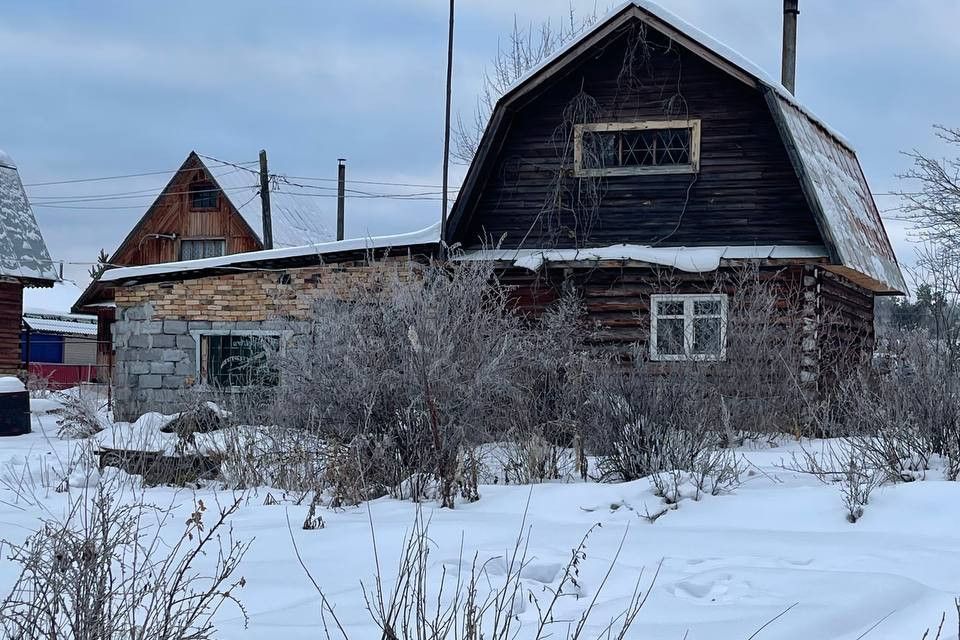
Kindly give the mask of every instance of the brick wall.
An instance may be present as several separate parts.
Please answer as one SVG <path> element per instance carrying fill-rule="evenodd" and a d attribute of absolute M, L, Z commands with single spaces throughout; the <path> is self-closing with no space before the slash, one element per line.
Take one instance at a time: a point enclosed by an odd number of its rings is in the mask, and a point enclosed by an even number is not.
<path fill-rule="evenodd" d="M 203 390 L 198 383 L 197 341 L 200 335 L 209 332 L 225 333 L 259 331 L 275 333 L 287 339 L 309 329 L 304 322 L 316 300 L 327 298 L 351 301 L 363 287 L 374 287 L 391 280 L 408 280 L 416 277 L 417 265 L 404 259 L 388 259 L 374 263 L 353 263 L 310 267 L 281 271 L 253 271 L 168 283 L 120 287 L 116 289 L 117 319 L 112 326 L 112 338 L 115 351 L 114 386 L 114 415 L 119 420 L 131 420 L 148 411 L 172 413 L 182 410 L 189 399 L 185 389 Z"/>
<path fill-rule="evenodd" d="M 261 321 L 278 318 L 306 318 L 316 298 L 327 297 L 349 300 L 361 286 L 373 286 L 387 279 L 407 279 L 415 276 L 415 265 L 404 259 L 388 259 L 370 264 L 360 262 L 275 271 L 243 272 L 171 283 L 156 283 L 117 288 L 115 298 L 118 311 L 150 305 L 154 318 L 217 321 Z"/>

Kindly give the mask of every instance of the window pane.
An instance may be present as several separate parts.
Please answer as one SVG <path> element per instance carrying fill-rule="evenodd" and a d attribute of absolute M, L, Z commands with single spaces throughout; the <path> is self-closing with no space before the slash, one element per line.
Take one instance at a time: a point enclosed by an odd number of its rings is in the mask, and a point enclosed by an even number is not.
<path fill-rule="evenodd" d="M 218 195 L 216 186 L 213 183 L 207 182 L 192 183 L 189 188 L 191 209 L 213 209 L 217 207 L 217 197 Z"/>
<path fill-rule="evenodd" d="M 684 346 L 684 323 L 683 319 L 659 319 L 657 322 L 657 342 L 656 347 L 658 355 L 682 355 L 685 353 Z"/>
<path fill-rule="evenodd" d="M 622 131 L 622 166 L 635 166 L 648 167 L 671 166 L 689 164 L 689 155 L 691 132 L 690 128 L 671 128 L 667 129 L 628 130 Z"/>
<path fill-rule="evenodd" d="M 692 349 L 694 354 L 704 354 L 719 355 L 721 348 L 721 318 L 697 318 L 693 320 L 693 340 Z"/>
<path fill-rule="evenodd" d="M 216 257 L 224 255 L 224 240 L 207 240 L 202 242 L 204 247 L 203 253 L 203 257 Z"/>
<path fill-rule="evenodd" d="M 221 256 L 225 254 L 225 240 L 181 240 L 180 251 L 180 260 L 189 260 Z"/>
<path fill-rule="evenodd" d="M 694 315 L 720 315 L 721 311 L 721 304 L 720 300 L 702 300 L 698 301 L 694 301 Z"/>
<path fill-rule="evenodd" d="M 278 336 L 236 335 L 207 335 L 207 382 L 215 386 L 223 387 L 261 385 L 276 385 L 278 381 L 278 373 L 269 367 L 267 361 L 267 348 L 276 349 L 279 343 Z"/>
<path fill-rule="evenodd" d="M 588 168 L 614 167 L 620 165 L 618 157 L 619 134 L 615 132 L 602 132 L 584 131 L 583 136 L 583 165 Z"/>
<path fill-rule="evenodd" d="M 196 258 L 195 254 L 195 250 L 196 246 L 194 242 L 190 241 L 182 240 L 180 244 L 180 260 L 191 260 Z"/>
<path fill-rule="evenodd" d="M 664 300 L 660 301 L 657 301 L 657 314 L 661 316 L 666 315 L 675 315 L 682 316 L 684 313 L 684 302 L 681 300 Z"/>

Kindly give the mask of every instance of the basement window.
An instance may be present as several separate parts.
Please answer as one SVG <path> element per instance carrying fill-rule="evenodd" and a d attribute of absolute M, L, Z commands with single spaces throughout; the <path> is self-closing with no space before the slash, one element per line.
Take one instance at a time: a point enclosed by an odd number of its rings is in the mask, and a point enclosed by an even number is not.
<path fill-rule="evenodd" d="M 237 389 L 255 386 L 276 386 L 279 382 L 279 372 L 269 365 L 269 355 L 278 352 L 280 345 L 280 336 L 275 334 L 251 333 L 234 333 L 218 334 L 210 333 L 199 336 L 199 347 L 200 379 L 204 384 L 221 389 Z"/>
<path fill-rule="evenodd" d="M 721 294 L 699 295 L 667 295 L 653 294 L 651 298 L 650 358 L 657 361 L 705 360 L 721 360 L 725 359 L 727 308 L 727 297 Z"/>
<path fill-rule="evenodd" d="M 217 257 L 225 255 L 225 239 L 184 239 L 180 241 L 180 260 L 192 260 L 213 257 Z"/>
<path fill-rule="evenodd" d="M 190 202 L 190 208 L 193 210 L 202 210 L 217 209 L 218 205 L 218 188 L 212 182 L 206 181 L 190 183 L 188 191 Z"/>
<path fill-rule="evenodd" d="M 700 120 L 669 120 L 665 121 L 651 121 L 583 124 L 575 126 L 574 155 L 574 174 L 581 177 L 622 176 L 653 174 L 694 173 L 699 172 Z"/>

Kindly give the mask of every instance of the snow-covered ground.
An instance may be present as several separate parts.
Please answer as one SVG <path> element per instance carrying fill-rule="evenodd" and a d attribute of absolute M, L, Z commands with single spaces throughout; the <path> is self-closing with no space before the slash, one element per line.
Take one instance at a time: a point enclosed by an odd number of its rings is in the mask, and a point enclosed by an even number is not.
<path fill-rule="evenodd" d="M 730 495 L 685 501 L 651 525 L 641 514 L 661 507 L 646 480 L 622 484 L 552 483 L 530 486 L 481 486 L 482 500 L 447 511 L 424 505 L 432 546 L 429 561 L 436 577 L 474 559 L 488 561 L 492 581 L 518 536 L 525 511 L 529 534 L 528 566 L 522 575 L 525 588 L 542 599 L 558 581 L 574 547 L 595 523 L 580 570 L 581 598 L 563 598 L 556 618 L 573 620 L 591 600 L 625 534 L 624 546 L 591 618 L 597 632 L 625 608 L 639 577 L 645 588 L 661 566 L 650 596 L 627 637 L 648 640 L 745 639 L 789 607 L 755 637 L 762 639 L 918 639 L 947 612 L 942 640 L 958 638 L 954 597 L 960 594 L 960 484 L 943 481 L 933 472 L 927 480 L 876 489 L 861 521 L 848 524 L 837 486 L 824 485 L 811 476 L 782 469 L 800 443 L 788 442 L 778 446 L 757 443 L 741 451 L 750 464 L 744 484 Z M 371 585 L 375 568 L 370 522 L 375 532 L 380 559 L 389 587 L 404 538 L 416 516 L 415 504 L 384 498 L 362 507 L 320 510 L 326 527 L 306 532 L 300 528 L 309 507 L 285 501 L 281 491 L 262 489 L 248 492 L 233 522 L 235 536 L 253 542 L 239 569 L 247 583 L 239 595 L 251 616 L 248 629 L 238 611 L 225 607 L 217 617 L 222 639 L 321 638 L 319 597 L 296 560 L 287 518 L 303 558 L 354 638 L 379 638 L 364 607 L 360 579 Z M 57 439 L 55 416 L 40 413 L 56 403 L 36 402 L 32 435 L 0 439 L 0 537 L 19 542 L 37 528 L 41 518 L 60 514 L 98 475 L 67 469 L 79 442 Z M 173 505 L 183 517 L 172 518 L 169 526 L 180 528 L 198 496 L 210 505 L 235 495 L 228 491 L 146 488 L 150 501 Z M 4 555 L 0 563 L 0 591 L 12 584 L 16 568 Z M 534 606 L 517 602 L 521 622 L 535 620 Z M 72 473 L 69 492 L 54 492 L 64 473 Z M 144 422 L 137 426 L 117 425 L 112 430 L 148 430 Z M 269 492 L 280 504 L 264 504 Z"/>

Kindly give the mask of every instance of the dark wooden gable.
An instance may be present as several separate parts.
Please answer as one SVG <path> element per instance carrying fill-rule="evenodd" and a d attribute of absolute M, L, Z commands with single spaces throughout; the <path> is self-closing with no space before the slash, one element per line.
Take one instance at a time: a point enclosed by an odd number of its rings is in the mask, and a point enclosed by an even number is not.
<path fill-rule="evenodd" d="M 583 247 L 626 243 L 665 246 L 726 245 L 822 245 L 823 240 L 760 87 L 716 65 L 636 18 L 618 26 L 555 76 L 495 111 L 481 150 L 452 213 L 446 241 L 472 247 L 502 240 L 504 248 Z M 584 178 L 573 177 L 573 124 L 678 119 L 701 120 L 700 168 L 697 174 L 651 175 Z"/>

